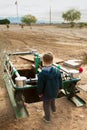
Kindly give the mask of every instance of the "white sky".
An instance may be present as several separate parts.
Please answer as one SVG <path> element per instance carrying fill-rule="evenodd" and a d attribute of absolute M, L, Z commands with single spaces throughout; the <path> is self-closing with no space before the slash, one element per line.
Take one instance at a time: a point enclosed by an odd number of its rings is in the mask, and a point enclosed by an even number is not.
<path fill-rule="evenodd" d="M 18 4 L 18 15 L 21 16 L 28 14 L 31 14 L 37 17 L 41 17 L 41 14 L 49 12 L 50 6 L 51 8 L 51 10 L 55 12 L 55 11 L 58 12 L 63 12 L 68 10 L 69 9 L 74 8 L 80 10 L 87 10 L 87 0 L 17 0 Z M 16 0 L 0 0 L 0 17 L 4 17 L 17 16 L 17 5 L 15 5 Z"/>

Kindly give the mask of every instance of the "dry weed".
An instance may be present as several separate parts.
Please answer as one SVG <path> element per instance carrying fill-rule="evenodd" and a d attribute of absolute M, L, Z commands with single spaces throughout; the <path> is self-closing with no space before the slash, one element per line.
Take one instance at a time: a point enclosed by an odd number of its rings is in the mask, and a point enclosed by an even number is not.
<path fill-rule="evenodd" d="M 87 63 L 87 52 L 84 52 L 83 55 L 82 60 L 82 62 L 85 66 Z"/>

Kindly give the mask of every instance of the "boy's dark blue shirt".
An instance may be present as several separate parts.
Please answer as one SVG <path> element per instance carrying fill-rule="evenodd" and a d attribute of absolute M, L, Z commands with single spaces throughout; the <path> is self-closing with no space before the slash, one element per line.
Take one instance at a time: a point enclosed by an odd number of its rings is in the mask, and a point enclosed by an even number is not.
<path fill-rule="evenodd" d="M 62 80 L 60 71 L 55 68 L 51 66 L 47 67 L 44 67 L 40 73 L 38 75 L 38 88 L 37 86 L 38 95 L 44 94 L 43 95 L 43 97 L 47 99 L 51 99 L 56 98 L 58 94 L 58 90 L 62 88 Z"/>

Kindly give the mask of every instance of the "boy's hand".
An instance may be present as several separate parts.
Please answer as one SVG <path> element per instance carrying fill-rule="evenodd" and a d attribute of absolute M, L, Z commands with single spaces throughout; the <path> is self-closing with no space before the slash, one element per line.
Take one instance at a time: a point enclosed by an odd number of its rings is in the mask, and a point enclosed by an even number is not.
<path fill-rule="evenodd" d="M 64 90 L 65 89 L 59 89 L 58 93 L 62 93 L 60 92 L 65 93 Z"/>
<path fill-rule="evenodd" d="M 43 94 L 39 94 L 41 95 L 38 95 L 40 99 L 41 101 L 43 97 Z"/>
<path fill-rule="evenodd" d="M 37 96 L 39 96 L 39 98 L 41 98 L 43 97 L 43 94 L 41 94 Z"/>
<path fill-rule="evenodd" d="M 59 98 L 63 96 L 64 90 L 65 89 L 59 89 L 58 94 L 58 96 Z"/>

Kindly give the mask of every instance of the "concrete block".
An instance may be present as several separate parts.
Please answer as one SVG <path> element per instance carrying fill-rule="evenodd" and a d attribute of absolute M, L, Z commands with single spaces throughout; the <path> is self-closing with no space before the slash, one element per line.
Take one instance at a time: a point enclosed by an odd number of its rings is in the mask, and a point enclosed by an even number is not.
<path fill-rule="evenodd" d="M 64 61 L 64 65 L 70 67 L 74 68 L 79 67 L 80 67 L 82 63 L 81 64 L 81 60 L 73 59 L 74 60 L 70 60 Z"/>

